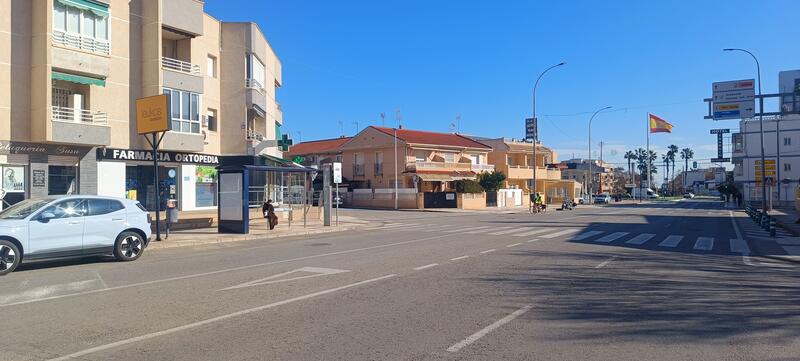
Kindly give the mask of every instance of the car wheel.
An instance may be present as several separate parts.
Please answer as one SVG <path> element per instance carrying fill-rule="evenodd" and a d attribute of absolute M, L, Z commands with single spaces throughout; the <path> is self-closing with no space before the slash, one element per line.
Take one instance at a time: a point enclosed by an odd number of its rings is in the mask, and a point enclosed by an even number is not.
<path fill-rule="evenodd" d="M 115 244 L 114 253 L 115 258 L 120 261 L 133 261 L 139 258 L 144 251 L 145 246 L 142 237 L 138 234 L 134 232 L 123 232 L 118 236 Z"/>
<path fill-rule="evenodd" d="M 12 272 L 16 269 L 19 264 L 21 259 L 19 250 L 17 246 L 13 243 L 9 241 L 5 240 L 0 240 L 0 276 L 2 276 Z"/>

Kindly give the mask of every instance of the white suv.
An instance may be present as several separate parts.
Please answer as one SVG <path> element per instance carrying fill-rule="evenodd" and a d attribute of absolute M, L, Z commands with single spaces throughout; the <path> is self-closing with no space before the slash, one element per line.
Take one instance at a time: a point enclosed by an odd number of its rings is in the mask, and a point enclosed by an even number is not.
<path fill-rule="evenodd" d="M 21 261 L 96 255 L 112 255 L 121 261 L 133 261 L 141 256 L 151 236 L 149 213 L 137 201 L 110 197 L 71 195 L 25 200 L 6 209 L 0 213 L 0 276 L 10 273 L 18 266 Z"/>

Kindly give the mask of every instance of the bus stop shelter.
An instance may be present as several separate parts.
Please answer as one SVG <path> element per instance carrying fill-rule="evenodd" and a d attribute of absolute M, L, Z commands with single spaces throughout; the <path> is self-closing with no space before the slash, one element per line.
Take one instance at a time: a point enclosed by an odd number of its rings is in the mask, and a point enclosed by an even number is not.
<path fill-rule="evenodd" d="M 295 208 L 301 208 L 305 217 L 308 209 L 311 205 L 313 195 L 312 182 L 318 171 L 314 168 L 258 165 L 228 165 L 217 167 L 218 173 L 218 233 L 249 234 L 250 208 L 258 208 L 259 213 L 261 205 L 269 199 L 273 200 L 277 207 L 287 207 L 290 211 Z"/>

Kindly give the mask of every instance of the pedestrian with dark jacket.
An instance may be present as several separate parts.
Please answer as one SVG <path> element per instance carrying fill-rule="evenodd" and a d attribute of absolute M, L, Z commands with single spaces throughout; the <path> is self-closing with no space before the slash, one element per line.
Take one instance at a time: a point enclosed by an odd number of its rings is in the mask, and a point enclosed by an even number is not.
<path fill-rule="evenodd" d="M 270 230 L 273 230 L 278 223 L 278 219 L 275 213 L 274 205 L 273 207 L 272 203 L 272 199 L 266 201 L 262 207 L 262 212 L 264 216 L 267 220 Z"/>

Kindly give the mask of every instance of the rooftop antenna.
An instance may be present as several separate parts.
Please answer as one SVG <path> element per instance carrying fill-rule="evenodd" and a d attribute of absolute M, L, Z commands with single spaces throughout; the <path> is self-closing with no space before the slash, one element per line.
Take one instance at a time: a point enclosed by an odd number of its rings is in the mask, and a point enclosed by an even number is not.
<path fill-rule="evenodd" d="M 302 131 L 296 131 L 298 139 L 297 140 L 298 143 L 302 142 Z"/>
<path fill-rule="evenodd" d="M 381 124 L 382 127 L 385 127 L 385 119 L 386 115 L 385 112 L 380 112 Z"/>
<path fill-rule="evenodd" d="M 343 137 L 344 137 L 343 127 L 343 123 L 342 121 L 338 121 L 338 123 L 340 130 L 340 136 Z"/>
<path fill-rule="evenodd" d="M 402 125 L 401 120 L 402 122 L 402 116 L 400 110 L 400 108 L 396 108 L 395 113 L 396 111 L 396 118 L 398 125 L 398 129 L 402 129 Z"/>
<path fill-rule="evenodd" d="M 360 130 L 359 123 L 358 121 L 353 121 L 355 122 L 351 122 L 355 125 L 356 129 L 355 135 L 356 133 L 357 135 Z"/>
<path fill-rule="evenodd" d="M 456 117 L 456 125 L 457 129 L 456 134 L 460 134 L 461 132 L 460 124 L 461 122 L 461 115 L 459 112 Z"/>
<path fill-rule="evenodd" d="M 452 122 L 451 122 L 449 125 L 449 132 L 452 133 L 456 133 L 457 135 L 456 124 Z"/>

